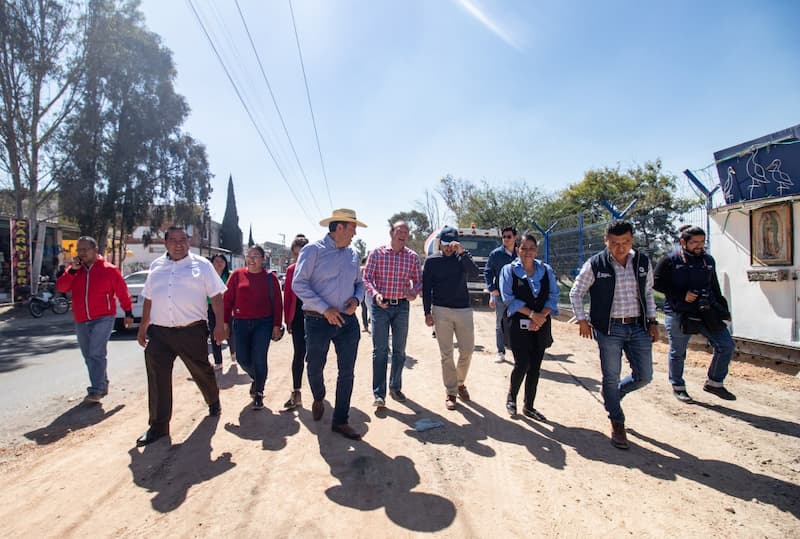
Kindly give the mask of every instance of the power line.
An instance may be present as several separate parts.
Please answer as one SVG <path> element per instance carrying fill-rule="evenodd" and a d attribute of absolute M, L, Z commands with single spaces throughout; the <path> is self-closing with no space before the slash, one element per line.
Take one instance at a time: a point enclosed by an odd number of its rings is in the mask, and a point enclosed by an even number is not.
<path fill-rule="evenodd" d="M 290 184 L 267 142 L 260 128 L 254 118 L 236 83 L 230 73 L 227 67 L 209 34 L 194 4 L 193 0 L 186 0 L 209 43 L 214 53 L 221 65 L 226 75 L 250 120 L 257 132 L 263 144 L 271 158 L 284 182 L 295 200 L 301 208 L 309 222 L 313 225 L 316 225 L 307 212 L 305 207 L 300 201 Z"/>
<path fill-rule="evenodd" d="M 262 63 L 261 59 L 254 42 L 251 33 L 244 17 L 238 0 L 235 0 L 235 4 L 257 62 L 261 73 L 268 90 L 286 136 L 296 161 L 317 211 L 320 214 L 324 213 L 320 209 L 313 192 L 306 174 L 302 166 L 298 155 L 279 107 Z"/>
<path fill-rule="evenodd" d="M 292 0 L 289 0 L 289 4 L 291 16 L 298 52 L 302 72 L 306 91 L 307 99 L 310 111 L 321 165 L 327 193 L 331 209 L 333 209 L 333 205 L 331 197 L 329 185 L 321 149 L 315 117 L 313 110 L 307 78 L 298 34 L 292 5 Z"/>

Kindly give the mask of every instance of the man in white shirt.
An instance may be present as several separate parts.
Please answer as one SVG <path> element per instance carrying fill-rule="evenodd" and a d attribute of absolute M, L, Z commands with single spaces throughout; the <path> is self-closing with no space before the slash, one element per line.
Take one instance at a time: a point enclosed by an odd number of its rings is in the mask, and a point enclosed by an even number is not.
<path fill-rule="evenodd" d="M 151 263 L 149 275 L 142 291 L 144 301 L 142 318 L 137 337 L 139 344 L 144 347 L 148 384 L 149 410 L 149 428 L 137 441 L 137 446 L 147 445 L 169 434 L 169 426 L 172 410 L 172 369 L 176 357 L 180 356 L 209 406 L 209 415 L 218 416 L 221 411 L 218 388 L 213 369 L 208 361 L 207 298 L 210 298 L 213 311 L 218 321 L 224 319 L 222 295 L 227 289 L 210 262 L 206 258 L 190 253 L 188 236 L 183 228 L 172 225 L 165 235 L 167 253 Z M 218 344 L 226 338 L 223 324 L 216 324 L 213 337 Z"/>

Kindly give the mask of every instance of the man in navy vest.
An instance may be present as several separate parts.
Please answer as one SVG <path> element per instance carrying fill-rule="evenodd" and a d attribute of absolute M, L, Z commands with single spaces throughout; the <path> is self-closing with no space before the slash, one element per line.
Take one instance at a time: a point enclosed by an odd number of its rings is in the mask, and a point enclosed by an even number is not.
<path fill-rule="evenodd" d="M 497 363 L 505 362 L 505 337 L 501 323 L 507 307 L 502 298 L 499 283 L 500 272 L 503 267 L 517 258 L 516 242 L 517 238 L 517 230 L 511 226 L 507 226 L 502 229 L 502 244 L 496 248 L 489 254 L 484 271 L 484 276 L 486 287 L 490 294 L 489 301 L 489 307 L 494 309 L 496 314 L 496 331 Z"/>
<path fill-rule="evenodd" d="M 687 347 L 692 333 L 703 334 L 715 349 L 703 389 L 725 400 L 735 400 L 735 396 L 725 388 L 723 384 L 735 347 L 731 334 L 723 321 L 730 319 L 727 301 L 722 295 L 715 269 L 715 260 L 705 252 L 705 231 L 697 226 L 686 225 L 680 229 L 680 248 L 660 259 L 655 269 L 654 288 L 665 294 L 665 325 L 669 339 L 669 378 L 675 397 L 682 402 L 693 402 L 686 389 L 683 373 Z"/>
<path fill-rule="evenodd" d="M 625 418 L 620 401 L 625 395 L 646 385 L 652 380 L 652 345 L 659 337 L 656 319 L 656 309 L 653 293 L 653 271 L 648 257 L 633 248 L 633 225 L 627 221 L 613 221 L 607 225 L 604 238 L 606 249 L 594 255 L 583 265 L 570 292 L 570 299 L 575 316 L 579 324 L 580 337 L 597 339 L 600 356 L 602 375 L 602 391 L 605 406 L 612 424 L 611 444 L 624 450 L 629 448 L 624 424 Z M 624 351 L 631 368 L 631 373 L 620 381 L 622 352 Z M 590 312 L 588 320 L 584 311 L 583 299 L 588 291 L 590 298 Z"/>

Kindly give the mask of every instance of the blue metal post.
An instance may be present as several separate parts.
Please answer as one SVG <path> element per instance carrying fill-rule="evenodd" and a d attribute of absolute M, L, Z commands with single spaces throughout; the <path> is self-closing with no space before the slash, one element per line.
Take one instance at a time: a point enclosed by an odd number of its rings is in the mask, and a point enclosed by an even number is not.
<path fill-rule="evenodd" d="M 684 173 L 690 181 L 704 196 L 706 200 L 705 206 L 706 210 L 706 240 L 709 253 L 711 249 L 710 240 L 710 211 L 713 207 L 712 199 L 713 195 L 720 187 L 719 184 L 709 191 L 699 179 L 695 177 L 693 173 L 690 170 L 686 169 Z"/>
<path fill-rule="evenodd" d="M 544 243 L 544 256 L 543 261 L 549 264 L 550 237 L 551 234 L 557 223 L 553 223 L 546 231 L 535 222 L 532 222 L 533 226 L 542 234 Z"/>
<path fill-rule="evenodd" d="M 583 265 L 584 261 L 584 227 L 583 214 L 581 211 L 578 215 L 578 265 L 576 269 L 576 276 L 580 269 Z"/>

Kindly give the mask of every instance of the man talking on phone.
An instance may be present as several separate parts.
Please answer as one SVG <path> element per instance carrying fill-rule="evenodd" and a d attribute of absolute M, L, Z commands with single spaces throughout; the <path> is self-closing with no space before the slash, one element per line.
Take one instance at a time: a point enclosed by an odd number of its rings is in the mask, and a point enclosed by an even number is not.
<path fill-rule="evenodd" d="M 118 268 L 104 259 L 98 252 L 98 243 L 93 237 L 81 236 L 77 243 L 77 256 L 71 260 L 70 268 L 57 279 L 56 286 L 58 291 L 63 293 L 72 292 L 73 314 L 79 346 L 89 373 L 90 383 L 83 403 L 99 403 L 108 391 L 107 364 L 107 344 L 113 329 L 116 313 L 116 304 L 117 298 L 125 314 L 124 324 L 127 329 L 133 322 L 132 305 L 127 286 Z"/>

